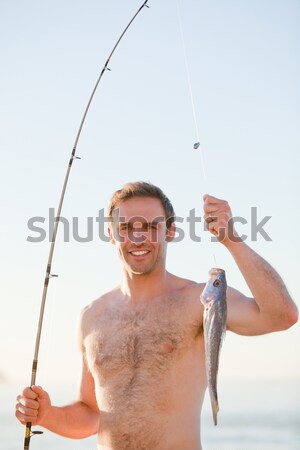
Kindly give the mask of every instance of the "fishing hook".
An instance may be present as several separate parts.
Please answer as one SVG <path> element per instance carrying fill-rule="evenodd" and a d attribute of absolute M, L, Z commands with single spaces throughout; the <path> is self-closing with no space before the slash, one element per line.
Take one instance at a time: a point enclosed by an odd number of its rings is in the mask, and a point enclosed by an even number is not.
<path fill-rule="evenodd" d="M 146 0 L 139 8 L 123 31 L 120 36 L 108 57 L 101 71 L 87 104 L 74 142 L 63 185 L 56 215 L 47 264 L 41 303 L 35 346 L 34 356 L 32 366 L 31 381 L 30 386 L 35 385 L 38 362 L 38 358 L 41 336 L 43 321 L 46 300 L 47 296 L 48 286 L 50 278 L 58 276 L 51 273 L 51 268 L 59 222 L 60 220 L 63 203 L 67 186 L 70 173 L 74 159 L 81 159 L 75 155 L 78 143 L 85 120 L 95 93 L 102 77 L 106 70 L 110 71 L 108 65 L 115 51 L 126 32 L 141 10 L 145 7 L 150 8 L 147 4 L 149 0 Z M 25 427 L 24 450 L 28 450 L 29 448 L 31 437 L 36 434 L 42 434 L 42 431 L 31 431 L 32 422 L 27 422 Z"/>

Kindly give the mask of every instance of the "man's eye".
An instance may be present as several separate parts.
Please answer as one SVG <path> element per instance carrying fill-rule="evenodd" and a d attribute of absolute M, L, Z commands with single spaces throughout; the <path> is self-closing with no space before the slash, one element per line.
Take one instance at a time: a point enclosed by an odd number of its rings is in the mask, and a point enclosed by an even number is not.
<path fill-rule="evenodd" d="M 121 224 L 120 226 L 120 230 L 123 231 L 131 231 L 129 230 L 133 227 L 129 224 Z"/>
<path fill-rule="evenodd" d="M 155 224 L 147 223 L 149 224 L 144 224 L 142 228 L 144 232 L 145 231 L 149 231 L 157 229 L 157 226 Z"/>

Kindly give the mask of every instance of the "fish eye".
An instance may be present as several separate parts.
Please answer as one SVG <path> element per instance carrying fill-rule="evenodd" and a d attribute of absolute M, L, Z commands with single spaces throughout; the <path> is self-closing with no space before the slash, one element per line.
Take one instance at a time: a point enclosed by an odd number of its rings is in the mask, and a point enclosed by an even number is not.
<path fill-rule="evenodd" d="M 213 286 L 216 287 L 220 285 L 220 281 L 221 280 L 217 279 L 213 282 Z"/>

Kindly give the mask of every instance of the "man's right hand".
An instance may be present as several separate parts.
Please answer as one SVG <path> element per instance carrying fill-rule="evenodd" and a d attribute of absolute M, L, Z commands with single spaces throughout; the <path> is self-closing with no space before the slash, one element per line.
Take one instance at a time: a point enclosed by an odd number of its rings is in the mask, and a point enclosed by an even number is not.
<path fill-rule="evenodd" d="M 51 409 L 51 401 L 49 396 L 47 392 L 43 390 L 40 386 L 25 387 L 22 394 L 17 396 L 16 401 L 15 417 L 24 425 L 28 422 L 30 422 L 34 425 L 42 425 L 43 420 L 48 413 Z"/>

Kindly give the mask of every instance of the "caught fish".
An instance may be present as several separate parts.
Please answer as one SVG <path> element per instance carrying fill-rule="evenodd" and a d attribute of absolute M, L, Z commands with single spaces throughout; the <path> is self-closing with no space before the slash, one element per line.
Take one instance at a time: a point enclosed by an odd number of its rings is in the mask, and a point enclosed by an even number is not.
<path fill-rule="evenodd" d="M 219 363 L 219 359 L 222 342 L 226 331 L 227 311 L 226 294 L 227 286 L 226 282 L 225 271 L 217 268 L 213 268 L 209 272 L 210 277 L 201 295 L 200 299 L 204 307 L 203 325 L 204 329 L 205 355 L 205 360 L 207 379 L 213 414 L 214 425 L 217 425 L 217 414 L 219 410 L 217 390 L 217 378 Z"/>

